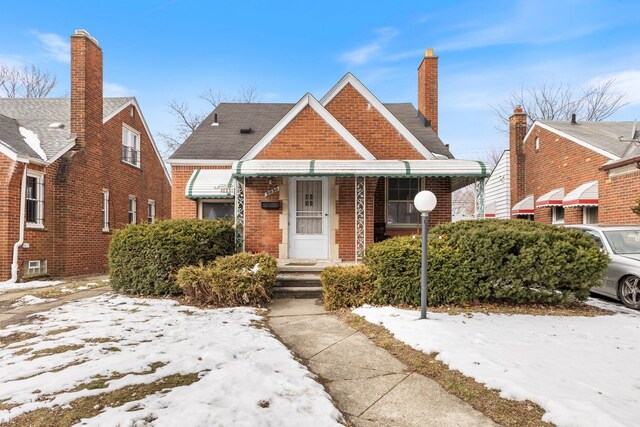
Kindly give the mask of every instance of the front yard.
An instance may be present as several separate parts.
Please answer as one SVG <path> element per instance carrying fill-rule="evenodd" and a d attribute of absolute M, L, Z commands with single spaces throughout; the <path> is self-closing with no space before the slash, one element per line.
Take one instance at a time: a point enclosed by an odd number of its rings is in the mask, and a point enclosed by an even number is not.
<path fill-rule="evenodd" d="M 513 314 L 486 314 L 478 313 L 454 315 L 430 312 L 426 321 L 419 321 L 419 312 L 389 307 L 361 307 L 353 311 L 372 323 L 384 326 L 399 340 L 422 352 L 436 354 L 436 359 L 491 389 L 499 390 L 501 398 L 533 401 L 545 410 L 543 420 L 561 426 L 624 426 L 637 425 L 640 402 L 640 371 L 636 368 L 640 347 L 640 320 L 638 314 L 621 309 L 616 314 L 590 317 L 576 316 L 553 316 Z"/>
<path fill-rule="evenodd" d="M 253 308 L 212 309 L 206 310 L 180 305 L 173 300 L 132 298 L 107 294 L 70 303 L 31 318 L 29 323 L 0 329 L 0 421 L 15 425 L 50 425 L 53 419 L 60 425 L 182 425 L 337 425 L 340 415 L 329 396 L 311 375 L 269 331 L 261 327 L 262 318 Z"/>

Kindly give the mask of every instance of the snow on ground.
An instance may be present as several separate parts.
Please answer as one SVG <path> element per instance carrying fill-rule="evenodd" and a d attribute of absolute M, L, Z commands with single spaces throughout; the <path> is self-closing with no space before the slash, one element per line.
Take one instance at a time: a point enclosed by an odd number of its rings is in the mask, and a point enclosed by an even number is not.
<path fill-rule="evenodd" d="M 64 282 L 60 281 L 34 281 L 19 283 L 12 283 L 8 282 L 0 282 L 0 294 L 4 291 L 15 290 L 29 289 L 45 287 L 58 285 Z"/>
<path fill-rule="evenodd" d="M 168 375 L 198 373 L 201 379 L 193 384 L 166 390 L 117 407 L 106 407 L 97 417 L 82 420 L 81 425 L 110 426 L 156 425 L 161 426 L 192 425 L 250 426 L 267 425 L 290 426 L 312 425 L 317 426 L 337 425 L 340 415 L 321 385 L 317 383 L 307 369 L 296 361 L 288 349 L 264 329 L 256 327 L 253 323 L 262 319 L 252 308 L 205 310 L 180 305 L 173 300 L 132 298 L 107 294 L 70 303 L 44 313 L 30 324 L 12 326 L 0 331 L 0 337 L 18 333 L 37 334 L 36 337 L 0 347 L 0 403 L 20 405 L 9 410 L 0 410 L 0 423 L 32 410 L 66 405 L 78 398 L 109 392 L 129 385 L 153 383 Z M 106 388 L 74 391 L 69 391 L 80 384 L 91 382 L 96 375 L 113 376 L 115 372 L 126 373 L 122 378 L 110 380 Z M 64 345 L 82 345 L 77 349 L 28 360 L 38 351 L 59 347 Z M 158 362 L 165 364 L 152 373 L 151 365 Z M 146 425 L 145 420 L 155 420 Z"/>
<path fill-rule="evenodd" d="M 560 426 L 637 426 L 640 404 L 640 371 L 637 367 L 640 350 L 640 323 L 636 317 L 626 314 L 592 317 L 571 317 L 493 314 L 449 315 L 442 313 L 428 313 L 428 320 L 418 320 L 419 312 L 386 307 L 361 307 L 353 312 L 376 324 L 382 324 L 398 339 L 419 350 L 429 353 L 439 353 L 437 359 L 490 388 L 500 390 L 501 397 L 519 400 L 529 399 L 542 407 L 546 412 L 543 419 Z"/>
<path fill-rule="evenodd" d="M 44 303 L 56 301 L 56 298 L 41 298 L 31 295 L 26 295 L 21 298 L 17 299 L 11 306 L 13 308 L 21 307 L 22 306 L 42 304 Z"/>

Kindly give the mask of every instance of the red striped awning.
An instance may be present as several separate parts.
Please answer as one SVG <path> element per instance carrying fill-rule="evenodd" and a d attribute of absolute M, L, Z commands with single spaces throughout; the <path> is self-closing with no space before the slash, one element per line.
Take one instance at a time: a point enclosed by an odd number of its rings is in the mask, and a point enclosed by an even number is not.
<path fill-rule="evenodd" d="M 591 181 L 581 185 L 569 193 L 563 200 L 563 207 L 584 206 L 598 206 L 599 199 L 598 192 L 598 181 Z"/>
<path fill-rule="evenodd" d="M 517 203 L 513 206 L 511 211 L 512 215 L 530 215 L 534 214 L 534 195 L 529 195 Z"/>
<path fill-rule="evenodd" d="M 564 188 L 557 188 L 550 191 L 537 199 L 535 203 L 535 207 L 541 207 L 562 206 L 564 197 Z"/>

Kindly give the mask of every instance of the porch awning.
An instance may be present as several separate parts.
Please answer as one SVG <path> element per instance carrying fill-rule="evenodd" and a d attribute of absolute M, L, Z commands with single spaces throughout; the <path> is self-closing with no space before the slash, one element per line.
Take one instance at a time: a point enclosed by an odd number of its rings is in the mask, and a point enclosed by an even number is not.
<path fill-rule="evenodd" d="M 530 215 L 534 214 L 534 195 L 529 195 L 517 203 L 513 206 L 511 211 L 513 215 Z"/>
<path fill-rule="evenodd" d="M 581 185 L 572 191 L 564 198 L 562 203 L 564 207 L 583 206 L 598 206 L 599 199 L 598 196 L 598 181 L 592 181 Z"/>
<path fill-rule="evenodd" d="M 185 194 L 187 198 L 192 199 L 219 198 L 234 198 L 233 172 L 232 169 L 196 169 L 192 174 L 185 188 Z"/>
<path fill-rule="evenodd" d="M 478 179 L 489 175 L 486 167 L 481 161 L 475 161 L 451 159 L 434 159 L 430 160 L 248 160 L 235 162 L 232 167 L 235 177 L 317 176 L 354 177 L 358 176 L 371 177 L 451 177 L 453 190 L 464 187 Z"/>
<path fill-rule="evenodd" d="M 543 207 L 558 206 L 562 206 L 563 202 L 564 194 L 564 188 L 557 188 L 545 194 L 536 200 L 535 207 Z"/>
<path fill-rule="evenodd" d="M 496 216 L 496 201 L 492 201 L 485 204 L 484 217 L 487 218 L 495 218 Z"/>

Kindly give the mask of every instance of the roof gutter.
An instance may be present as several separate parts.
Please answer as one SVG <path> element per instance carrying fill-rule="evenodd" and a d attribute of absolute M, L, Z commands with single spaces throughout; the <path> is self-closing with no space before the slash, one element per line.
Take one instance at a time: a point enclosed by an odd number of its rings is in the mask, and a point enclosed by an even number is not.
<path fill-rule="evenodd" d="M 637 168 L 640 169 L 640 156 L 637 156 L 632 158 L 618 161 L 613 163 L 606 164 L 600 167 L 600 170 L 607 171 L 621 167 L 633 164 L 635 163 Z"/>

